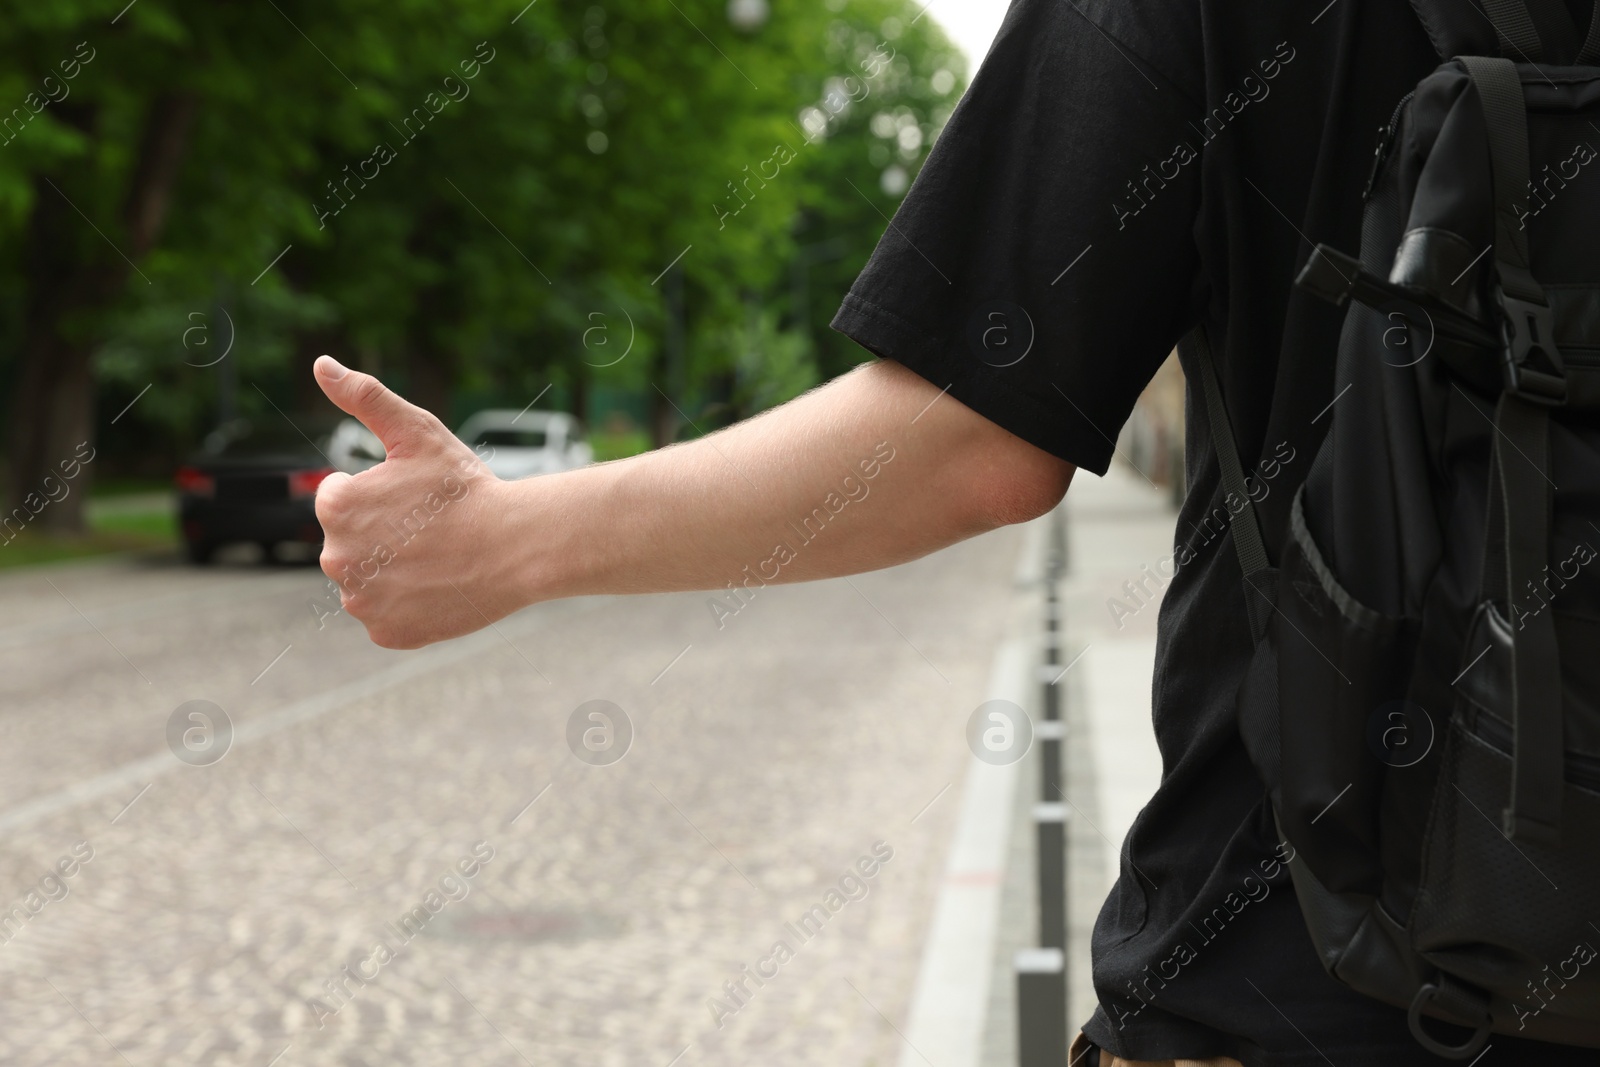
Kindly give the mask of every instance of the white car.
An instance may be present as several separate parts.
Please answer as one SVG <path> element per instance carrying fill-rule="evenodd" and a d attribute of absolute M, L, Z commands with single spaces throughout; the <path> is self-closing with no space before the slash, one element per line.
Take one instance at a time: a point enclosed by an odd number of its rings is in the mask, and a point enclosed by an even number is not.
<path fill-rule="evenodd" d="M 526 410 L 520 412 L 507 409 L 480 411 L 467 418 L 458 431 L 458 436 L 478 453 L 497 477 L 510 480 L 563 471 L 587 465 L 593 461 L 592 447 L 583 440 L 582 425 L 575 416 L 561 412 Z"/>
<path fill-rule="evenodd" d="M 371 468 L 384 460 L 386 453 L 381 440 L 365 426 L 354 418 L 346 418 L 339 421 L 329 437 L 325 455 L 337 469 L 353 474 Z"/>

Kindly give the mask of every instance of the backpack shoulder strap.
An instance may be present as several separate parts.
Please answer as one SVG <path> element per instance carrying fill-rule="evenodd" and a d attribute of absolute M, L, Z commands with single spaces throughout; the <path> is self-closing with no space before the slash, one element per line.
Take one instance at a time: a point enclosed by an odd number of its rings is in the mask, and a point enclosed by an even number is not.
<path fill-rule="evenodd" d="M 1542 46 L 1540 53 L 1524 59 L 1514 51 L 1508 55 L 1515 61 L 1529 62 L 1537 60 L 1556 65 L 1569 65 L 1575 62 L 1585 39 L 1577 26 L 1566 0 L 1526 0 Z"/>
<path fill-rule="evenodd" d="M 1234 542 L 1246 585 L 1246 600 L 1252 634 L 1257 642 L 1261 640 L 1275 602 L 1273 576 L 1254 502 L 1250 494 L 1221 389 L 1212 351 L 1203 325 L 1197 325 L 1188 337 L 1195 350 L 1206 405 L 1209 434 L 1218 460 L 1224 491 L 1242 503 L 1230 524 Z"/>
<path fill-rule="evenodd" d="M 1600 3 L 1597 3 L 1594 12 L 1591 17 L 1584 43 L 1574 61 L 1577 65 L 1593 65 L 1600 61 Z"/>
<path fill-rule="evenodd" d="M 1517 605 L 1547 571 L 1553 484 L 1550 477 L 1549 414 L 1565 395 L 1565 372 L 1559 353 L 1552 346 L 1548 302 L 1543 289 L 1529 271 L 1526 233 L 1515 222 L 1514 197 L 1527 187 L 1529 165 L 1527 121 L 1521 80 L 1513 63 L 1501 58 L 1461 57 L 1481 104 L 1490 145 L 1496 220 L 1494 254 L 1498 301 L 1505 319 L 1508 355 L 1514 372 L 1497 402 L 1484 563 L 1484 592 L 1493 596 L 1503 589 L 1509 618 L 1517 624 L 1511 659 L 1511 701 L 1514 737 L 1510 801 L 1501 814 L 1507 837 L 1552 846 L 1559 844 L 1564 780 L 1564 729 L 1559 647 L 1552 610 L 1519 615 Z"/>
<path fill-rule="evenodd" d="M 1475 0 L 1410 0 L 1441 60 L 1461 55 L 1503 56 L 1517 62 L 1542 62 L 1562 64 L 1593 62 L 1600 54 L 1600 29 L 1591 18 L 1587 40 L 1580 34 L 1564 0 L 1481 0 L 1481 9 Z M 1589 54 L 1589 40 L 1594 44 L 1594 54 Z"/>

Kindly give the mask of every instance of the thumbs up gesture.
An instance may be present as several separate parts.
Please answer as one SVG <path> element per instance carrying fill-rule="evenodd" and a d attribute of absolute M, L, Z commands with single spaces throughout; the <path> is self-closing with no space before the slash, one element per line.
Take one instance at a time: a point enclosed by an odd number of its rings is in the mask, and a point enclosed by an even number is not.
<path fill-rule="evenodd" d="M 359 474 L 333 473 L 318 486 L 314 506 L 325 535 L 320 561 L 323 572 L 340 587 L 342 608 L 362 622 L 376 645 L 407 650 L 479 629 L 523 606 L 514 591 L 509 553 L 497 549 L 507 510 L 507 484 L 494 476 L 476 454 L 432 414 L 404 400 L 371 375 L 349 370 L 325 354 L 313 365 L 317 383 L 335 405 L 367 426 L 386 446 L 385 461 Z"/>

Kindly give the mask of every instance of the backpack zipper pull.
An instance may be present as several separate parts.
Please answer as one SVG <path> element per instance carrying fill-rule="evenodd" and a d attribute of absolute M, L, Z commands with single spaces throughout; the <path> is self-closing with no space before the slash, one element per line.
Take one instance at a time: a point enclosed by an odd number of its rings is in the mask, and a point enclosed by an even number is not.
<path fill-rule="evenodd" d="M 1367 202 L 1375 188 L 1377 180 L 1383 164 L 1388 156 L 1398 132 L 1400 120 L 1405 107 L 1415 95 L 1414 91 L 1405 95 L 1397 105 L 1388 123 L 1379 128 L 1379 136 L 1366 184 L 1362 193 L 1362 203 Z"/>

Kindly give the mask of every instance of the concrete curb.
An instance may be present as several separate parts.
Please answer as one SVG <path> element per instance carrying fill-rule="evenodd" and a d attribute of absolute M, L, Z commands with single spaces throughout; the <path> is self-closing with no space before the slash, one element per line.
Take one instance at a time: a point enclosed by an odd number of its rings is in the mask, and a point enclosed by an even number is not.
<path fill-rule="evenodd" d="M 983 1058 L 995 954 L 1018 783 L 1023 776 L 1023 763 L 995 767 L 973 759 L 969 763 L 955 832 L 925 945 L 905 1028 L 900 1067 L 928 1067 L 932 1053 L 940 1067 L 979 1067 Z M 1011 701 L 1037 716 L 1035 670 L 1038 659 L 1038 588 L 1043 572 L 1048 516 L 1029 524 L 1014 577 L 1019 590 L 1018 616 L 1030 628 L 1026 636 L 1007 637 L 996 650 L 985 698 Z"/>

